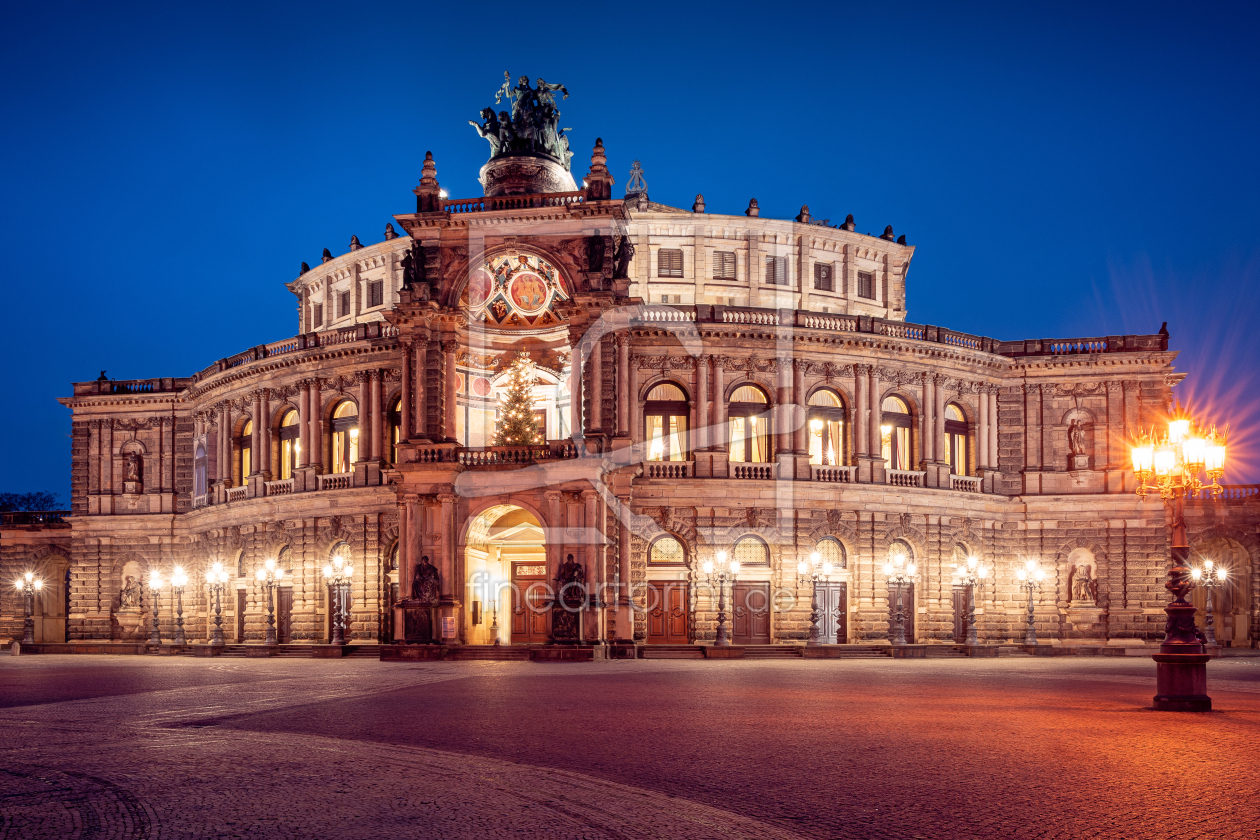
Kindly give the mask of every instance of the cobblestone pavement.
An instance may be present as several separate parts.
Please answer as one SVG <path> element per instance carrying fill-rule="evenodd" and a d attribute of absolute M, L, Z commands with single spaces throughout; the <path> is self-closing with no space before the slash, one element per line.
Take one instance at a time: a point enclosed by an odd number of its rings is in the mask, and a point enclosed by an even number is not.
<path fill-rule="evenodd" d="M 1150 712 L 1155 666 L 1145 659 L 644 661 L 581 663 L 379 663 L 369 660 L 220 660 L 126 657 L 4 656 L 0 658 L 0 838 L 398 838 L 402 837 L 761 838 L 822 837 L 861 838 L 1258 838 L 1260 778 L 1260 659 L 1226 659 L 1208 666 L 1216 712 L 1198 715 Z"/>

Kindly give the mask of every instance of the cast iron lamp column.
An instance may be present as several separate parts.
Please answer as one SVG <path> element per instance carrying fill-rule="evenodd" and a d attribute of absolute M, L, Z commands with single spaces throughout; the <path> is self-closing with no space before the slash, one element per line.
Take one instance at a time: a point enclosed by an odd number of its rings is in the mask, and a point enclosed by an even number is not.
<path fill-rule="evenodd" d="M 1213 646 L 1217 645 L 1214 629 L 1213 605 L 1212 594 L 1214 589 L 1225 582 L 1227 575 L 1226 569 L 1215 565 L 1214 560 L 1206 559 L 1203 568 L 1192 568 L 1191 574 L 1196 586 L 1201 585 L 1205 587 L 1205 617 L 1204 636 L 1207 644 Z"/>
<path fill-rule="evenodd" d="M 160 590 L 164 584 L 160 572 L 152 571 L 149 581 L 149 589 L 151 597 L 152 621 L 152 627 L 150 641 L 151 645 L 161 645 L 159 620 L 160 610 Z"/>
<path fill-rule="evenodd" d="M 275 621 L 273 592 L 284 575 L 284 570 L 277 567 L 276 559 L 270 558 L 265 561 L 264 567 L 259 567 L 256 572 L 256 578 L 265 589 L 268 613 L 267 618 L 267 624 L 264 645 L 277 645 Z"/>
<path fill-rule="evenodd" d="M 819 644 L 818 614 L 818 607 L 816 585 L 822 580 L 828 580 L 834 568 L 830 561 L 823 561 L 819 552 L 812 552 L 809 561 L 802 560 L 797 564 L 798 582 L 811 584 L 811 603 L 810 626 L 806 644 L 811 646 Z"/>
<path fill-rule="evenodd" d="M 953 585 L 967 587 L 968 597 L 967 626 L 966 645 L 973 646 L 978 644 L 976 621 L 976 587 L 982 584 L 989 571 L 975 556 L 969 556 L 964 567 L 955 567 Z"/>
<path fill-rule="evenodd" d="M 1035 630 L 1034 593 L 1040 591 L 1041 584 L 1046 574 L 1037 561 L 1031 559 L 1026 561 L 1025 566 L 1018 569 L 1016 573 L 1019 581 L 1019 587 L 1027 591 L 1028 598 L 1027 607 L 1027 622 L 1024 640 L 1024 644 L 1028 646 L 1036 646 L 1037 642 Z"/>
<path fill-rule="evenodd" d="M 330 592 L 336 598 L 333 602 L 334 607 L 332 645 L 346 645 L 345 632 L 345 619 L 346 595 L 353 573 L 353 564 L 346 562 L 343 556 L 339 555 L 332 559 L 331 564 L 325 566 L 323 570 L 325 578 L 330 586 Z"/>
<path fill-rule="evenodd" d="M 904 622 L 904 612 L 902 595 L 904 586 L 908 583 L 912 583 L 917 570 L 915 563 L 908 563 L 904 554 L 898 553 L 892 557 L 890 562 L 884 565 L 883 570 L 889 582 L 893 583 L 896 588 L 895 634 L 892 643 L 899 646 L 904 646 L 906 642 Z"/>
<path fill-rule="evenodd" d="M 221 562 L 215 562 L 207 574 L 207 580 L 214 598 L 214 605 L 215 617 L 211 645 L 224 645 L 224 638 L 222 628 L 221 605 L 221 594 L 225 588 L 228 580 L 228 575 Z"/>
<path fill-rule="evenodd" d="M 182 595 L 188 579 L 182 567 L 176 565 L 172 572 L 171 583 L 173 592 L 175 593 L 177 606 L 176 611 L 176 629 L 173 644 L 178 645 L 186 645 L 184 622 L 182 614 Z"/>
<path fill-rule="evenodd" d="M 1171 566 L 1165 586 L 1175 599 L 1164 608 L 1167 615 L 1166 634 L 1159 653 L 1153 656 L 1157 666 L 1157 693 L 1154 698 L 1154 709 L 1173 711 L 1211 711 L 1211 699 L 1206 693 L 1206 664 L 1209 658 L 1200 639 L 1195 620 L 1195 607 L 1184 598 L 1195 585 L 1188 565 L 1189 549 L 1184 516 L 1184 500 L 1202 493 L 1216 499 L 1224 492 L 1217 480 L 1223 475 L 1226 452 L 1226 436 L 1215 429 L 1205 431 L 1177 406 L 1168 422 L 1168 432 L 1158 441 L 1153 430 L 1137 432 L 1131 449 L 1132 465 L 1138 485 L 1135 492 L 1143 500 L 1148 493 L 1158 490 L 1161 500 L 1171 504 Z M 1205 471 L 1213 483 L 1205 487 L 1198 477 Z"/>
<path fill-rule="evenodd" d="M 15 583 L 15 587 L 24 594 L 24 625 L 23 644 L 34 644 L 34 621 L 33 617 L 34 593 L 42 590 L 43 580 L 35 577 L 33 572 L 27 571 Z"/>
<path fill-rule="evenodd" d="M 731 645 L 725 628 L 726 618 L 726 602 L 725 598 L 726 584 L 734 581 L 741 568 L 738 560 L 731 559 L 728 563 L 726 550 L 719 550 L 716 556 L 717 562 L 715 571 L 714 561 L 706 560 L 703 565 L 703 574 L 706 581 L 711 586 L 716 582 L 719 592 L 718 614 L 717 618 L 718 624 L 715 637 L 714 646 L 723 647 Z"/>

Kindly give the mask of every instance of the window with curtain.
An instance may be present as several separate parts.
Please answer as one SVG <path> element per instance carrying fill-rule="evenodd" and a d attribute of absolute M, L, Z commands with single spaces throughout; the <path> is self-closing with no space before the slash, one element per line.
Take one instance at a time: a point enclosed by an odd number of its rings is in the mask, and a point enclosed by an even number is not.
<path fill-rule="evenodd" d="M 279 432 L 280 449 L 279 468 L 279 479 L 289 479 L 293 477 L 296 470 L 300 451 L 300 430 L 297 411 L 290 409 L 282 416 Z"/>
<path fill-rule="evenodd" d="M 390 453 L 390 462 L 394 464 L 398 463 L 398 446 L 401 439 L 402 418 L 401 413 L 401 398 L 395 400 L 388 412 L 387 420 L 389 427 Z"/>
<path fill-rule="evenodd" d="M 207 459 L 205 447 L 199 445 L 196 449 L 194 463 L 194 496 L 203 496 L 207 494 Z"/>
<path fill-rule="evenodd" d="M 658 277 L 683 277 L 683 252 L 679 249 L 659 249 L 658 254 Z"/>
<path fill-rule="evenodd" d="M 907 403 L 895 395 L 884 398 L 882 405 L 881 439 L 883 460 L 887 469 L 900 470 L 912 470 L 911 449 L 911 433 L 912 421 Z"/>
<path fill-rule="evenodd" d="M 836 538 L 828 536 L 819 540 L 814 549 L 820 556 L 822 561 L 829 562 L 837 569 L 846 568 L 847 564 L 847 559 L 842 545 Z"/>
<path fill-rule="evenodd" d="M 332 473 L 345 473 L 351 471 L 353 463 L 359 459 L 358 450 L 358 440 L 359 436 L 357 407 L 352 401 L 344 400 L 336 408 L 333 415 L 332 430 Z"/>
<path fill-rule="evenodd" d="M 236 452 L 235 475 L 234 486 L 243 486 L 251 470 L 252 426 L 252 421 L 246 420 L 241 427 L 239 435 L 234 439 L 234 447 Z"/>
<path fill-rule="evenodd" d="M 757 386 L 745 385 L 735 389 L 728 407 L 729 462 L 769 462 L 771 455 L 769 447 L 770 439 L 770 408 L 767 396 Z"/>
<path fill-rule="evenodd" d="M 649 552 L 649 563 L 667 565 L 665 564 L 680 565 L 685 562 L 685 552 L 681 543 L 672 536 L 663 536 L 653 542 Z"/>
<path fill-rule="evenodd" d="M 770 561 L 769 550 L 766 544 L 756 537 L 746 536 L 738 541 L 734 548 L 734 559 L 740 563 L 741 567 L 752 566 L 763 566 L 768 565 Z"/>
<path fill-rule="evenodd" d="M 729 252 L 717 251 L 713 253 L 713 279 L 724 280 L 736 280 L 736 256 L 734 252 Z"/>
<path fill-rule="evenodd" d="M 689 403 L 685 393 L 677 384 L 662 382 L 653 387 L 648 394 L 644 406 L 645 430 L 644 438 L 648 445 L 648 461 L 683 461 L 688 459 L 688 433 Z"/>
<path fill-rule="evenodd" d="M 844 456 L 843 434 L 844 422 L 843 408 L 839 395 L 829 389 L 821 389 L 809 397 L 808 404 L 808 432 L 810 464 L 834 466 L 840 465 Z"/>
<path fill-rule="evenodd" d="M 944 426 L 946 453 L 952 474 L 963 476 L 968 475 L 967 428 L 964 415 L 957 405 L 951 403 L 946 405 L 945 410 Z"/>

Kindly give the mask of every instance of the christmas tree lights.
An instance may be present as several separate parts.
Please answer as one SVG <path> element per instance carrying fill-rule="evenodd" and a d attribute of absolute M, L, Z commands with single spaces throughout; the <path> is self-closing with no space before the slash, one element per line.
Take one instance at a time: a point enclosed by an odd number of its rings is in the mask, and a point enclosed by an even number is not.
<path fill-rule="evenodd" d="M 500 412 L 496 424 L 494 446 L 540 444 L 545 443 L 543 436 L 538 428 L 534 412 L 532 391 L 536 376 L 534 364 L 526 354 L 519 354 L 510 368 L 507 389 L 500 398 Z"/>

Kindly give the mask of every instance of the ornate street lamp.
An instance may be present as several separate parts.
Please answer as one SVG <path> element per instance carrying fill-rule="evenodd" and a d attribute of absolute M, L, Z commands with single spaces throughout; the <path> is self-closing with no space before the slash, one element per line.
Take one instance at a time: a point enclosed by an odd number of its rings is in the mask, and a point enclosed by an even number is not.
<path fill-rule="evenodd" d="M 274 605 L 273 592 L 283 578 L 285 573 L 283 569 L 279 568 L 275 559 L 269 558 L 265 562 L 263 567 L 259 567 L 256 572 L 256 578 L 265 589 L 268 610 L 265 640 L 266 645 L 277 645 L 274 611 Z"/>
<path fill-rule="evenodd" d="M 348 592 L 353 573 L 353 565 L 339 554 L 332 559 L 331 564 L 325 566 L 323 570 L 324 576 L 330 587 L 330 592 L 333 596 L 333 631 L 332 644 L 339 645 L 346 644 L 345 634 L 346 624 L 346 604 Z"/>
<path fill-rule="evenodd" d="M 211 645 L 224 645 L 224 638 L 222 628 L 221 603 L 221 595 L 226 587 L 229 577 L 221 562 L 214 562 L 206 577 L 214 597 L 214 607 L 215 613 Z"/>
<path fill-rule="evenodd" d="M 1024 644 L 1030 646 L 1037 646 L 1035 630 L 1034 601 L 1034 593 L 1040 591 L 1041 583 L 1045 577 L 1045 573 L 1036 560 L 1029 559 L 1016 573 L 1019 583 L 1019 587 L 1026 590 L 1028 595 L 1027 610 L 1027 622 L 1024 640 Z"/>
<path fill-rule="evenodd" d="M 172 572 L 171 584 L 177 600 L 177 613 L 175 635 L 173 645 L 185 645 L 184 621 L 182 615 L 182 595 L 188 580 L 187 576 L 181 566 L 175 566 Z"/>
<path fill-rule="evenodd" d="M 903 589 L 906 584 L 913 582 L 917 570 L 915 564 L 907 562 L 906 554 L 898 552 L 891 557 L 889 562 L 884 565 L 883 570 L 889 582 L 896 586 L 896 595 L 895 634 L 892 643 L 899 646 L 904 646 L 906 642 L 904 622 Z"/>
<path fill-rule="evenodd" d="M 1136 493 L 1141 498 L 1158 490 L 1161 499 L 1172 507 L 1171 566 L 1165 586 L 1175 599 L 1164 608 L 1167 615 L 1165 638 L 1155 659 L 1157 666 L 1157 693 L 1153 704 L 1157 710 L 1209 711 L 1212 703 L 1206 693 L 1206 664 L 1208 660 L 1195 623 L 1195 607 L 1184 598 L 1195 585 L 1189 565 L 1189 549 L 1184 516 L 1184 500 L 1203 494 L 1215 499 L 1224 493 L 1218 481 L 1223 474 L 1226 455 L 1226 435 L 1213 427 L 1207 431 L 1177 405 L 1168 423 L 1168 432 L 1160 439 L 1153 431 L 1138 431 L 1131 447 L 1132 466 L 1138 482 Z M 1198 476 L 1205 472 L 1213 483 L 1205 487 Z"/>
<path fill-rule="evenodd" d="M 990 570 L 985 566 L 974 556 L 969 556 L 964 567 L 955 565 L 953 575 L 953 585 L 966 587 L 968 595 L 966 645 L 973 646 L 978 644 L 976 621 L 976 589 L 978 585 L 982 585 Z"/>
<path fill-rule="evenodd" d="M 1204 635 L 1207 644 L 1215 646 L 1217 642 L 1214 631 L 1214 622 L 1212 592 L 1218 586 L 1225 583 L 1227 576 L 1227 571 L 1224 567 L 1216 566 L 1213 560 L 1206 558 L 1202 568 L 1192 568 L 1191 574 L 1196 586 L 1200 585 L 1206 587 L 1205 595 L 1206 599 Z"/>
<path fill-rule="evenodd" d="M 22 592 L 24 596 L 24 627 L 23 644 L 34 644 L 34 620 L 33 616 L 34 598 L 34 593 L 42 590 L 43 580 L 35 577 L 33 572 L 27 570 L 15 583 L 15 588 Z"/>
<path fill-rule="evenodd" d="M 803 560 L 798 563 L 797 570 L 799 583 L 803 584 L 808 583 L 811 587 L 811 603 L 810 626 L 806 645 L 819 645 L 817 583 L 824 580 L 828 580 L 834 569 L 830 561 L 824 561 L 819 552 L 814 551 L 808 561 Z"/>
<path fill-rule="evenodd" d="M 717 619 L 718 623 L 714 646 L 724 647 L 731 645 L 725 628 L 726 618 L 725 610 L 726 606 L 725 594 L 727 582 L 733 583 L 740 570 L 740 562 L 734 559 L 727 561 L 727 551 L 719 550 L 716 555 L 716 564 L 711 560 L 706 560 L 702 567 L 705 580 L 711 586 L 716 584 L 719 592 L 718 614 Z"/>
<path fill-rule="evenodd" d="M 160 590 L 164 583 L 159 572 L 155 570 L 150 575 L 149 584 L 152 606 L 152 625 L 150 645 L 161 645 L 159 621 L 159 611 Z"/>

